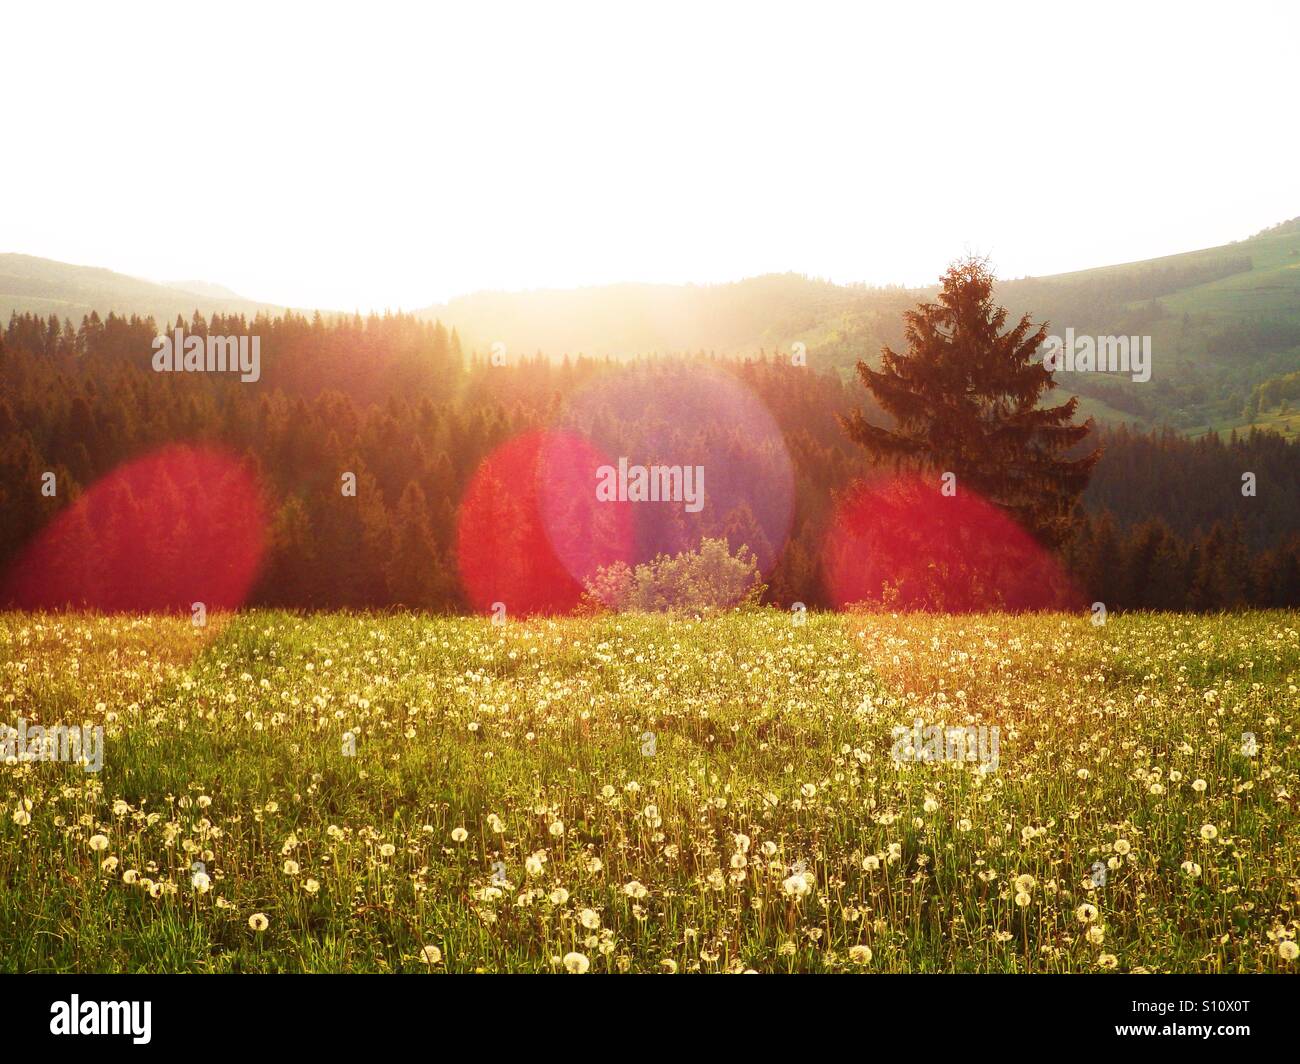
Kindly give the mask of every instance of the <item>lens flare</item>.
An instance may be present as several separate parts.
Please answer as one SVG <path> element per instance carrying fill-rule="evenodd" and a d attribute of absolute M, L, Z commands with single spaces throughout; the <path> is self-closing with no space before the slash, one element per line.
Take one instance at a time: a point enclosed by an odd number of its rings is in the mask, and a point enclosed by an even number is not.
<path fill-rule="evenodd" d="M 901 477 L 858 486 L 840 500 L 823 546 L 822 560 L 827 594 L 837 610 L 856 604 L 892 610 L 923 610 L 958 613 L 985 610 L 1017 611 L 1078 608 L 1083 602 L 1059 562 L 1001 509 L 958 485 L 956 495 L 943 495 L 937 480 L 932 484 L 913 477 Z"/>
<path fill-rule="evenodd" d="M 556 439 L 578 437 L 589 442 L 584 454 L 567 445 L 546 447 L 540 480 L 543 527 L 557 555 L 574 578 L 588 581 L 594 564 L 616 559 L 634 565 L 700 548 L 704 538 L 725 539 L 734 554 L 743 546 L 752 551 L 764 576 L 774 567 L 788 538 L 794 511 L 794 469 L 781 431 L 761 400 L 737 375 L 706 363 L 630 367 L 602 374 L 571 397 L 556 421 Z M 617 517 L 602 519 L 617 531 L 607 533 L 605 547 L 573 536 L 574 523 L 568 518 L 574 495 L 593 500 L 603 465 L 619 473 L 620 490 L 628 480 L 620 473 L 645 471 L 646 481 L 655 485 L 656 498 L 636 500 L 632 491 L 625 501 L 597 503 L 599 508 L 622 507 Z"/>
<path fill-rule="evenodd" d="M 207 611 L 233 610 L 245 603 L 258 572 L 265 545 L 266 520 L 261 494 L 255 478 L 233 456 L 205 446 L 175 445 L 123 465 L 101 479 L 52 521 L 19 556 L 5 579 L 3 600 L 12 607 L 30 610 L 80 608 L 109 612 L 189 612 L 197 602 Z"/>
<path fill-rule="evenodd" d="M 495 612 L 499 602 L 510 616 L 566 612 L 582 600 L 584 583 L 599 567 L 631 559 L 631 526 L 626 505 L 597 503 L 591 471 L 608 461 L 587 441 L 574 433 L 536 432 L 519 436 L 498 447 L 480 464 L 461 501 L 457 523 L 458 563 L 461 580 L 471 607 L 483 613 Z"/>

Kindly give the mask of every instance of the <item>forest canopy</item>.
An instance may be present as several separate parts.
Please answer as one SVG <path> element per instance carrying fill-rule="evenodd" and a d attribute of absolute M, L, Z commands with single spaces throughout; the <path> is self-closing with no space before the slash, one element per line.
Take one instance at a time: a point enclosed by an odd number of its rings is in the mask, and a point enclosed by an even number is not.
<path fill-rule="evenodd" d="M 15 314 L 0 335 L 0 565 L 8 604 L 53 604 L 12 578 L 50 524 L 114 471 L 176 446 L 218 451 L 239 471 L 221 479 L 235 492 L 241 476 L 257 486 L 262 544 L 241 603 L 310 609 L 403 607 L 448 612 L 482 608 L 466 585 L 461 503 L 484 462 L 507 442 L 551 426 L 565 404 L 595 383 L 634 371 L 680 391 L 699 371 L 728 376 L 770 416 L 779 449 L 743 424 L 700 424 L 703 415 L 666 424 L 629 406 L 597 426 L 616 453 L 636 456 L 652 438 L 663 451 L 709 448 L 737 466 L 761 470 L 788 459 L 791 481 L 789 513 L 772 516 L 748 498 L 663 520 L 636 542 L 629 565 L 697 550 L 705 539 L 721 541 L 734 557 L 748 549 L 761 563 L 765 603 L 814 607 L 834 604 L 825 580 L 824 541 L 837 501 L 852 486 L 884 472 L 843 433 L 838 420 L 859 410 L 876 420 L 886 417 L 858 382 L 779 358 L 725 360 L 688 352 L 623 365 L 608 360 L 527 358 L 502 365 L 464 354 L 455 331 L 409 315 L 194 319 L 174 324 L 196 335 L 254 333 L 261 337 L 262 376 L 255 384 L 218 374 L 157 374 L 149 366 L 155 322 L 91 314 L 80 324 Z M 1086 594 L 1115 608 L 1215 609 L 1245 604 L 1300 606 L 1300 445 L 1260 431 L 1226 441 L 1120 428 L 1098 430 L 1083 446 L 1105 451 L 1083 496 L 1084 514 L 1058 556 Z M 84 523 L 76 532 L 91 571 L 118 530 Z M 583 580 L 576 577 L 556 601 L 565 608 L 583 597 Z M 1246 471 L 1258 484 L 1254 496 L 1241 491 Z M 486 557 L 506 544 L 479 540 Z M 343 475 L 352 474 L 354 494 L 341 490 Z"/>

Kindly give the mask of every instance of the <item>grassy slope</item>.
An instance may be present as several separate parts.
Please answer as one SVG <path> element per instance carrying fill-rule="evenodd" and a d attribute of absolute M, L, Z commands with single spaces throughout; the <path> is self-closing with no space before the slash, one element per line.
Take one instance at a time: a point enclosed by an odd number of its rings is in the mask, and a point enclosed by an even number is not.
<path fill-rule="evenodd" d="M 1291 318 L 1300 317 L 1300 232 L 1261 235 L 1220 250 L 1247 253 L 1253 258 L 1251 271 L 1230 276 L 1162 299 L 1174 314 L 1186 312 L 1233 317 L 1244 315 L 1279 315 Z"/>
<path fill-rule="evenodd" d="M 1178 356 L 1207 366 L 1215 360 L 1193 343 L 1180 343 L 1181 317 L 1186 312 L 1195 318 L 1202 331 L 1230 329 L 1244 320 L 1263 319 L 1300 323 L 1300 232 L 1261 235 L 1231 248 L 1251 254 L 1253 270 L 1187 290 L 1162 299 L 1172 317 L 1153 328 L 1154 341 Z M 1291 436 L 1300 430 L 1300 411 L 1283 415 L 1276 409 L 1263 411 L 1254 421 L 1253 426 Z M 1210 423 L 1215 432 L 1226 437 L 1232 429 L 1248 430 L 1253 423 L 1243 416 L 1214 417 Z M 1290 357 L 1273 376 L 1300 367 L 1300 360 Z"/>
<path fill-rule="evenodd" d="M 1263 380 L 1300 367 L 1300 349 L 1244 350 L 1228 358 L 1206 350 L 1209 337 L 1261 321 L 1300 324 L 1300 231 L 1268 232 L 1228 245 L 1155 259 L 1043 278 L 1052 284 L 1071 285 L 1138 275 L 1154 267 L 1191 265 L 1230 256 L 1249 255 L 1251 270 L 1158 297 L 1166 316 L 1137 331 L 1152 335 L 1155 357 L 1153 380 L 1183 382 L 1193 373 L 1203 384 L 1210 406 L 1236 384 L 1244 394 Z M 1194 436 L 1204 433 L 1206 424 L 1225 435 L 1232 429 L 1250 426 L 1239 414 L 1240 403 L 1232 403 L 1228 411 L 1205 412 L 1210 408 L 1185 407 L 1187 417 L 1176 417 Z M 1100 420 L 1142 420 L 1092 399 L 1090 403 Z M 1118 384 L 1145 398 L 1152 397 L 1151 384 L 1132 384 L 1119 377 Z M 1255 424 L 1277 430 L 1289 427 L 1264 413 Z M 1118 305 L 1117 312 L 1137 313 L 1145 307 L 1146 299 Z M 1159 402 L 1156 423 L 1176 413 L 1172 408 Z M 1115 332 L 1126 331 L 1117 324 Z"/>
<path fill-rule="evenodd" d="M 1183 313 L 1191 314 L 1199 326 L 1229 327 L 1243 320 L 1262 318 L 1300 322 L 1300 232 L 1262 235 L 1215 251 L 1249 254 L 1253 263 L 1251 270 L 1160 298 L 1171 316 L 1156 328 L 1154 335 L 1175 347 Z M 1205 352 L 1195 352 L 1201 361 L 1207 360 Z"/>
<path fill-rule="evenodd" d="M 1129 614 L 1097 629 L 1079 617 L 809 617 L 805 626 L 767 612 L 695 622 L 631 616 L 493 626 L 482 620 L 259 613 L 214 619 L 203 633 L 176 619 L 0 616 L 0 658 L 10 719 L 102 722 L 110 734 L 101 775 L 54 763 L 0 767 L 0 970 L 419 971 L 422 946 L 437 945 L 444 970 L 552 971 L 567 952 L 582 952 L 595 970 L 688 970 L 1095 971 L 1114 960 L 1121 970 L 1274 971 L 1289 967 L 1277 952 L 1299 892 L 1300 616 L 1265 612 L 1221 618 Z M 983 776 L 971 765 L 897 765 L 890 760 L 891 728 L 914 720 L 1000 726 L 999 767 Z M 192 862 L 202 861 L 213 883 L 202 895 L 191 886 Z M 1085 882 L 1098 861 L 1111 863 L 1103 888 Z M 1242 732 L 1258 735 L 1256 755 L 1241 752 Z M 356 756 L 343 755 L 346 731 L 356 734 Z M 810 892 L 793 895 L 800 866 Z"/>

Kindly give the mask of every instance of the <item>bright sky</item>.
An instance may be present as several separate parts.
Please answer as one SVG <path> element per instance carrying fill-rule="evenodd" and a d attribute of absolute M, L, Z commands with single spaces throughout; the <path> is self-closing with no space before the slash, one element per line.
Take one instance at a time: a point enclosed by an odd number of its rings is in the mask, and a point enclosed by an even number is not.
<path fill-rule="evenodd" d="M 1104 3 L 869 3 L 547 2 L 305 5 L 221 2 L 204 5 L 6 4 L 0 75 L 0 248 L 159 279 L 205 279 L 270 302 L 343 309 L 423 306 L 473 289 L 559 287 L 620 281 L 712 282 L 787 269 L 840 281 L 931 283 L 948 260 L 968 250 L 990 254 L 1003 277 L 1056 272 L 1221 244 L 1300 213 L 1300 140 L 1296 135 L 1296 45 L 1300 38 L 1300 3 Z"/>

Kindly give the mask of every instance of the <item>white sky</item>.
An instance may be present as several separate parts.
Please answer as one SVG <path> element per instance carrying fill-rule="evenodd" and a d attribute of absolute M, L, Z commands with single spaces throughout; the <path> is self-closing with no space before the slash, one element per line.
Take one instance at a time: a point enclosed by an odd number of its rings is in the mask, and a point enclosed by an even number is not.
<path fill-rule="evenodd" d="M 1300 3 L 1029 3 L 665 3 L 499 3 L 285 5 L 6 3 L 0 82 L 0 248 L 159 279 L 205 279 L 271 302 L 342 309 L 422 306 L 473 289 L 557 287 L 618 281 L 715 282 L 787 269 L 842 281 L 932 283 L 948 260 L 968 250 L 990 254 L 1003 277 L 1056 272 L 1221 244 L 1300 213 L 1300 139 L 1296 134 Z"/>

